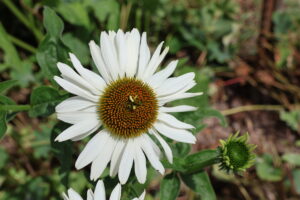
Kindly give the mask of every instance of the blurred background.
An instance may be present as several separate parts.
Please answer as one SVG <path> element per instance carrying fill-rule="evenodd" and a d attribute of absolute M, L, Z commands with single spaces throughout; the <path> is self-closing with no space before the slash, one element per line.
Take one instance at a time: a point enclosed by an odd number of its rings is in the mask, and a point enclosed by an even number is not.
<path fill-rule="evenodd" d="M 226 138 L 237 131 L 249 133 L 251 143 L 256 144 L 257 161 L 253 167 L 242 175 L 233 176 L 219 171 L 217 165 L 207 169 L 218 199 L 227 200 L 286 200 L 300 199 L 300 40 L 300 0 L 41 0 L 0 0 L 0 81 L 11 80 L 19 80 L 10 90 L 1 90 L 1 95 L 7 95 L 16 104 L 28 104 L 36 101 L 30 97 L 37 86 L 51 85 L 52 81 L 51 71 L 57 71 L 55 62 L 67 60 L 67 52 L 74 52 L 84 65 L 93 67 L 88 48 L 88 42 L 93 39 L 99 41 L 100 31 L 122 29 L 128 31 L 135 27 L 141 31 L 147 31 L 148 42 L 152 50 L 162 41 L 171 48 L 164 64 L 174 59 L 180 60 L 176 75 L 190 71 L 196 71 L 198 85 L 194 91 L 205 91 L 205 96 L 188 102 L 199 107 L 199 111 L 177 117 L 196 125 L 198 143 L 193 146 L 191 151 L 217 148 L 220 139 Z M 52 112 L 45 112 L 40 106 L 31 112 L 7 113 L 7 117 L 0 111 L 1 134 L 0 147 L 0 199 L 18 200 L 61 199 L 60 195 L 69 185 L 81 193 L 93 184 L 88 182 L 89 169 L 76 172 L 73 166 L 78 153 L 85 143 L 53 143 L 53 138 L 61 131 L 64 124 L 57 125 L 56 117 L 52 115 L 55 102 L 48 102 L 48 108 L 52 108 Z M 147 183 L 148 200 L 159 199 L 159 176 Z M 179 200 L 189 200 L 202 198 L 182 184 Z M 45 5 L 55 11 L 60 19 L 56 19 L 55 13 L 48 12 L 58 23 L 45 22 L 43 9 Z M 190 151 L 189 146 L 172 144 L 176 156 L 184 155 Z M 148 176 L 157 176 L 153 173 Z"/>

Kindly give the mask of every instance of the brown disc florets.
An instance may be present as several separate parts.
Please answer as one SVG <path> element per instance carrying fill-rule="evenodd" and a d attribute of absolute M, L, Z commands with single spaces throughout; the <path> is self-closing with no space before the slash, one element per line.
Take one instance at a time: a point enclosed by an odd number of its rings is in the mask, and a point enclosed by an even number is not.
<path fill-rule="evenodd" d="M 113 82 L 109 84 L 101 97 L 99 102 L 99 106 L 98 110 L 100 118 L 104 125 L 110 132 L 116 136 L 125 138 L 129 138 L 138 136 L 146 132 L 150 128 L 151 128 L 157 117 L 158 109 L 158 102 L 155 94 L 149 86 L 143 82 L 134 78 L 124 78 Z"/>

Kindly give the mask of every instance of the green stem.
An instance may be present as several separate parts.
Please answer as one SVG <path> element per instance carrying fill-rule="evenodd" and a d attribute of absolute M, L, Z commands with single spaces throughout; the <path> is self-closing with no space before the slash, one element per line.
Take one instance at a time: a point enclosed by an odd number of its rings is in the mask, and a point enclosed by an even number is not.
<path fill-rule="evenodd" d="M 9 0 L 2 0 L 2 1 L 10 10 L 28 29 L 32 31 L 38 41 L 41 41 L 43 37 L 43 35 L 41 31 L 36 28 L 34 24 L 30 22 L 26 16 L 13 4 L 13 1 Z"/>
<path fill-rule="evenodd" d="M 31 106 L 29 105 L 0 105 L 0 111 L 12 111 L 16 112 L 21 111 L 26 111 L 30 110 Z"/>
<path fill-rule="evenodd" d="M 36 48 L 32 46 L 17 38 L 13 36 L 8 34 L 9 39 L 15 44 L 24 49 L 27 50 L 32 53 L 36 53 Z"/>
<path fill-rule="evenodd" d="M 218 154 L 217 150 L 213 150 L 207 149 L 209 150 L 203 150 L 199 152 L 192 154 L 186 157 L 184 161 L 184 166 L 182 167 L 186 170 L 182 173 L 190 174 L 195 173 L 199 171 L 203 170 L 203 168 L 216 164 L 218 161 L 217 159 L 219 154 Z"/>
<path fill-rule="evenodd" d="M 284 110 L 284 107 L 280 105 L 245 105 L 247 106 L 242 106 L 221 111 L 222 114 L 225 115 L 230 115 L 235 114 L 240 112 L 251 111 L 261 110 L 276 111 L 280 111 Z"/>

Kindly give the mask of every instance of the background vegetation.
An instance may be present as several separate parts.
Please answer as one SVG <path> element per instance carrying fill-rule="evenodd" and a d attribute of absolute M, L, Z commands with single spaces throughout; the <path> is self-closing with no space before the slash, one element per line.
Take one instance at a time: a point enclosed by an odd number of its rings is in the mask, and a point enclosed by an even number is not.
<path fill-rule="evenodd" d="M 181 186 L 172 178 L 173 174 L 167 175 L 159 189 L 159 185 L 162 178 L 153 171 L 149 175 L 152 181 L 141 187 L 133 178 L 128 187 L 124 187 L 124 200 L 147 187 L 147 200 L 162 198 L 165 194 L 163 185 L 171 184 L 180 187 L 177 199 L 212 199 L 216 195 L 218 199 L 300 199 L 300 106 L 300 4 L 298 0 L 271 0 L 267 1 L 237 0 L 44 0 L 0 0 L 0 138 L 0 199 L 18 200 L 61 199 L 61 193 L 71 187 L 82 194 L 95 183 L 88 182 L 89 169 L 75 171 L 74 164 L 75 160 L 86 141 L 74 143 L 69 142 L 59 143 L 53 142 L 53 138 L 65 128 L 66 124 L 58 122 L 53 112 L 56 104 L 69 96 L 55 84 L 52 78 L 58 71 L 56 65 L 58 61 L 69 63 L 67 53 L 74 52 L 85 66 L 93 68 L 88 47 L 89 40 L 99 41 L 100 31 L 121 29 L 130 30 L 135 27 L 147 33 L 150 46 L 154 47 L 162 40 L 171 48 L 165 63 L 173 59 L 181 59 L 175 75 L 191 71 L 196 72 L 197 85 L 193 91 L 203 91 L 205 95 L 189 100 L 184 100 L 185 104 L 194 105 L 200 108 L 197 112 L 176 115 L 181 119 L 196 126 L 198 143 L 191 148 L 183 144 L 171 144 L 176 157 L 185 157 L 191 152 L 216 148 L 219 139 L 227 138 L 229 133 L 239 131 L 244 132 L 248 131 L 252 143 L 256 144 L 258 157 L 255 166 L 241 176 L 228 175 L 214 167 L 207 168 L 212 184 L 208 179 L 204 185 L 195 177 L 186 178 Z M 111 189 L 117 180 L 108 178 L 106 172 L 103 176 Z M 189 184 L 193 178 L 193 185 Z"/>

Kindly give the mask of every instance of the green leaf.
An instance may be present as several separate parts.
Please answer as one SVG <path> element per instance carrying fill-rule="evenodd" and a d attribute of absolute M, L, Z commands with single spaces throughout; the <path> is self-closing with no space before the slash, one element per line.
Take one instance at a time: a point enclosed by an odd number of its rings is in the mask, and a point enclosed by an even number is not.
<path fill-rule="evenodd" d="M 59 169 L 61 179 L 64 185 L 68 188 L 68 179 L 70 172 L 70 171 L 72 164 L 72 145 L 70 141 L 60 142 L 58 142 L 54 141 L 57 136 L 63 131 L 67 128 L 69 127 L 69 125 L 61 122 L 60 122 L 56 124 L 52 130 L 51 135 L 51 149 L 54 155 L 59 161 L 61 166 L 60 171 Z"/>
<path fill-rule="evenodd" d="M 287 123 L 287 125 L 291 128 L 296 131 L 298 131 L 300 126 L 300 110 L 292 110 L 294 111 L 286 112 L 284 111 L 280 112 L 280 119 Z"/>
<path fill-rule="evenodd" d="M 58 11 L 63 17 L 65 20 L 74 25 L 84 26 L 85 27 L 89 29 L 90 27 L 91 29 L 90 20 L 88 14 L 88 10 L 87 10 L 85 5 L 84 5 L 80 2 L 78 2 L 74 1 L 76 2 L 71 2 L 59 4 Z M 103 11 L 101 12 L 105 12 L 105 8 L 98 7 L 95 5 L 93 6 L 97 8 L 97 9 Z"/>
<path fill-rule="evenodd" d="M 6 164 L 8 159 L 8 155 L 6 151 L 1 146 L 0 149 L 0 171 Z"/>
<path fill-rule="evenodd" d="M 9 38 L 1 22 L 0 24 L 0 48 L 3 49 L 4 55 L 4 66 L 0 67 L 0 70 L 2 67 L 2 70 L 6 68 L 7 67 L 17 68 L 21 62 L 20 58 L 16 49 Z"/>
<path fill-rule="evenodd" d="M 300 166 L 300 154 L 294 153 L 287 153 L 283 155 L 282 158 L 283 160 L 293 165 Z"/>
<path fill-rule="evenodd" d="M 280 181 L 282 178 L 283 173 L 281 168 L 275 167 L 273 165 L 272 155 L 266 154 L 262 157 L 257 159 L 256 167 L 257 173 L 260 179 L 268 181 Z"/>
<path fill-rule="evenodd" d="M 30 102 L 32 107 L 30 111 L 29 110 L 29 115 L 32 117 L 43 116 L 47 116 L 51 114 L 55 111 L 55 106 L 67 97 L 67 95 L 60 95 L 58 91 L 56 89 L 46 86 L 42 86 L 33 90 L 33 91 L 30 98 Z"/>
<path fill-rule="evenodd" d="M 198 194 L 200 195 L 201 199 L 202 200 L 216 200 L 216 195 L 212 186 L 208 175 L 205 171 L 201 171 L 201 172 L 193 174 L 181 174 L 181 177 L 185 184 Z"/>
<path fill-rule="evenodd" d="M 188 173 L 195 173 L 195 172 L 203 170 L 203 168 L 217 163 L 217 158 L 218 154 L 216 150 L 202 150 L 202 151 L 189 155 L 184 159 L 184 166 L 183 166 L 187 174 Z"/>
<path fill-rule="evenodd" d="M 107 19 L 107 27 L 105 27 L 109 30 L 116 30 L 119 26 L 119 22 L 120 6 L 117 0 L 103 0 L 101 1 L 97 1 L 91 2 L 89 6 L 93 9 L 95 15 L 100 22 L 105 22 Z M 103 9 L 98 9 L 101 8 Z"/>
<path fill-rule="evenodd" d="M 48 35 L 41 43 L 38 49 L 36 56 L 38 63 L 42 70 L 44 75 L 50 80 L 52 80 L 54 76 L 59 74 L 59 71 L 57 67 L 57 62 L 61 61 L 62 62 L 67 62 L 68 56 L 68 49 L 59 39 L 51 37 Z"/>
<path fill-rule="evenodd" d="M 89 49 L 87 44 L 79 39 L 73 35 L 69 33 L 65 34 L 64 34 L 62 38 L 63 43 L 71 50 L 71 52 L 75 54 L 81 62 L 83 64 L 88 64 L 90 60 Z"/>
<path fill-rule="evenodd" d="M 7 112 L 5 111 L 0 111 L 0 139 L 3 137 L 7 129 L 6 120 Z"/>
<path fill-rule="evenodd" d="M 176 174 L 177 173 L 173 173 L 166 175 L 163 179 L 161 183 L 160 190 L 160 199 L 167 200 L 175 200 L 177 197 L 179 193 L 180 189 L 180 180 Z"/>
<path fill-rule="evenodd" d="M 50 8 L 46 6 L 43 11 L 43 15 L 44 17 L 43 22 L 48 34 L 53 37 L 58 38 L 60 37 L 64 28 L 64 26 L 63 22 L 57 14 Z"/>
<path fill-rule="evenodd" d="M 295 169 L 294 171 L 293 169 L 293 173 L 292 171 L 294 181 L 295 187 L 297 193 L 300 194 L 300 169 Z"/>
<path fill-rule="evenodd" d="M 8 81 L 4 81 L 0 83 L 0 93 L 4 93 L 4 92 L 17 84 L 19 82 L 16 80 L 6 80 Z"/>
<path fill-rule="evenodd" d="M 13 113 L 11 114 L 6 111 L 0 111 L 0 140 L 3 137 L 7 129 L 7 121 L 12 119 L 13 117 L 14 119 L 15 114 Z M 1 104 L 6 105 L 13 105 L 16 103 L 13 100 L 8 97 L 1 95 L 0 96 L 0 106 Z"/>

